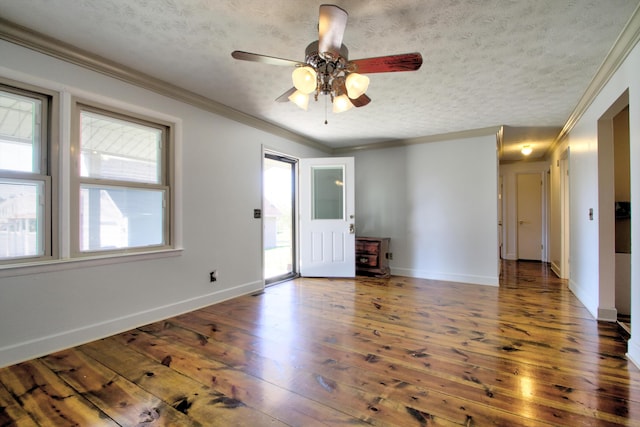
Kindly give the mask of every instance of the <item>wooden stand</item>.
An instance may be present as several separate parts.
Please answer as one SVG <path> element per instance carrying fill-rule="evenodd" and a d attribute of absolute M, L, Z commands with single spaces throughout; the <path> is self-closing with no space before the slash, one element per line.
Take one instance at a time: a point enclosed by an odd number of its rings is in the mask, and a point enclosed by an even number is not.
<path fill-rule="evenodd" d="M 365 275 L 385 278 L 390 276 L 390 269 L 388 265 L 389 249 L 390 238 L 362 237 L 356 237 L 356 274 Z"/>

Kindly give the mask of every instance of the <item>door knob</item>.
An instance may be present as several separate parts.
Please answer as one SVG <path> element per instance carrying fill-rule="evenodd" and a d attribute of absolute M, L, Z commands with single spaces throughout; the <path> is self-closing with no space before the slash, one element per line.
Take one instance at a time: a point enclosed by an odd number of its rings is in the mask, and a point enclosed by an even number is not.
<path fill-rule="evenodd" d="M 351 234 L 355 234 L 355 226 L 352 222 L 349 226 L 349 233 Z"/>

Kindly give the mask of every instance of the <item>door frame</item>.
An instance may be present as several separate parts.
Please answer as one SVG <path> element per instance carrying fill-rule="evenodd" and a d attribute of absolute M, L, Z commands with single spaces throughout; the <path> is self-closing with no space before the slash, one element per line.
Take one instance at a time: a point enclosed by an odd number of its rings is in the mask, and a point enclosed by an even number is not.
<path fill-rule="evenodd" d="M 561 248 L 560 271 L 560 277 L 564 279 L 570 279 L 570 167 L 570 147 L 567 147 L 561 155 L 559 160 L 560 174 L 560 225 L 561 235 L 560 242 Z"/>
<path fill-rule="evenodd" d="M 300 276 L 299 271 L 299 186 L 299 175 L 298 170 L 300 158 L 263 146 L 262 146 L 261 169 L 261 204 L 262 208 L 261 223 L 261 237 L 260 241 L 262 256 L 262 264 L 261 266 L 264 286 L 267 287 L 278 283 L 296 278 Z M 264 235 L 265 231 L 264 226 L 264 214 L 266 210 L 264 190 L 264 163 L 266 156 L 271 156 L 282 159 L 293 166 L 292 177 L 294 189 L 292 192 L 292 206 L 293 210 L 292 217 L 292 271 L 290 274 L 278 276 L 271 279 L 265 278 L 265 266 L 266 264 L 264 243 L 265 245 Z"/>
<path fill-rule="evenodd" d="M 609 321 L 613 322 L 617 321 L 617 310 L 615 306 L 615 293 L 616 289 L 615 268 L 615 201 L 614 193 L 615 189 L 613 147 L 613 118 L 629 105 L 629 89 L 626 89 L 613 103 L 597 121 L 597 150 L 598 198 L 597 202 L 598 252 L 598 291 L 597 295 L 598 303 L 597 320 Z"/>

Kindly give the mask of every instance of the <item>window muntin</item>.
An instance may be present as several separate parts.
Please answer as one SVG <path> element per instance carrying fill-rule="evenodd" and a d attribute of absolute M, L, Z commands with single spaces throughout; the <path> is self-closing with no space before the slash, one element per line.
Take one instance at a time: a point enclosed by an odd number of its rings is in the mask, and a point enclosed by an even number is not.
<path fill-rule="evenodd" d="M 71 144 L 77 147 L 78 158 L 75 167 L 73 221 L 77 226 L 71 237 L 75 255 L 87 255 L 105 252 L 129 252 L 153 250 L 170 246 L 170 191 L 167 161 L 169 154 L 170 126 L 121 111 L 114 111 L 98 106 L 76 102 L 75 115 L 77 134 Z"/>
<path fill-rule="evenodd" d="M 51 169 L 47 155 L 52 144 L 49 126 L 52 100 L 51 96 L 32 91 L 28 87 L 8 86 L 4 80 L 0 87 L 0 265 L 43 259 L 52 257 L 53 231 Z"/>

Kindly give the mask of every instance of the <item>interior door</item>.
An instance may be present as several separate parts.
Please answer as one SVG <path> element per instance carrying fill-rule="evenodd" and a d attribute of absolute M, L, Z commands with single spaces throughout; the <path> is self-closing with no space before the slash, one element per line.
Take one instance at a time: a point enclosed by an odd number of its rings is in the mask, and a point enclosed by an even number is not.
<path fill-rule="evenodd" d="M 300 275 L 307 277 L 355 277 L 355 238 L 354 157 L 326 158 L 300 159 L 300 177 L 299 181 L 300 189 Z"/>
<path fill-rule="evenodd" d="M 540 173 L 532 173 L 530 174 L 517 174 L 517 211 L 518 225 L 517 229 L 518 247 L 518 259 L 529 260 L 542 260 L 542 178 Z"/>

